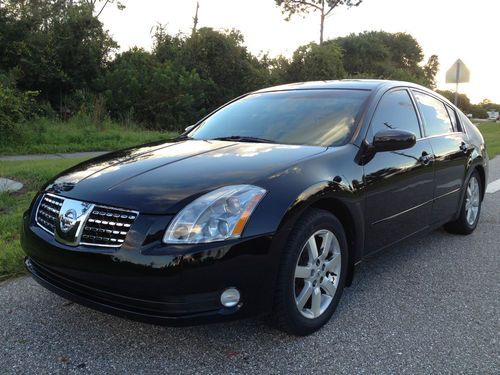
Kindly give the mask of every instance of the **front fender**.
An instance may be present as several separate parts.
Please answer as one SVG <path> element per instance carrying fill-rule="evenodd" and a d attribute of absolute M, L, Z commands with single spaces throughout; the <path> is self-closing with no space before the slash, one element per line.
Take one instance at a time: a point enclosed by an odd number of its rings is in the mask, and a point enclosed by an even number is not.
<path fill-rule="evenodd" d="M 273 235 L 273 242 L 270 261 L 275 265 L 274 269 L 278 270 L 281 259 L 282 250 L 286 244 L 290 232 L 302 214 L 310 207 L 325 209 L 335 214 L 342 223 L 348 237 L 350 258 L 349 262 L 351 266 L 360 261 L 363 255 L 365 233 L 364 216 L 364 196 L 363 167 L 354 161 L 359 149 L 351 144 L 336 148 L 331 148 L 322 153 L 253 183 L 267 190 L 267 194 L 257 207 L 248 223 L 243 236 L 249 236 L 260 235 L 268 233 Z"/>
<path fill-rule="evenodd" d="M 279 231 L 290 231 L 298 220 L 306 210 L 312 207 L 323 209 L 332 212 L 342 223 L 348 239 L 350 249 L 351 259 L 353 263 L 359 262 L 363 255 L 365 233 L 364 210 L 364 200 L 359 191 L 353 191 L 351 186 L 346 183 L 337 175 L 333 181 L 322 181 L 315 184 L 304 190 L 288 208 L 281 221 Z"/>

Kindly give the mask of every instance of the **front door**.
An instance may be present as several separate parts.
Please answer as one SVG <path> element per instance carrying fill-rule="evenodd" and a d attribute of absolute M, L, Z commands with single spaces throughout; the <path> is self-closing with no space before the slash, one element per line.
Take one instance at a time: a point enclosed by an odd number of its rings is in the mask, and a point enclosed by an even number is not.
<path fill-rule="evenodd" d="M 431 216 L 434 182 L 434 169 L 432 161 L 432 150 L 429 140 L 422 137 L 421 126 L 410 93 L 405 89 L 397 89 L 385 93 L 379 103 L 371 123 L 367 141 L 371 143 L 374 134 L 380 130 L 395 129 L 401 129 L 413 132 L 418 140 L 412 148 L 399 151 L 378 152 L 364 166 L 364 181 L 366 189 L 366 211 L 365 219 L 366 231 L 365 248 L 367 252 L 378 250 L 425 228 L 429 225 Z"/>

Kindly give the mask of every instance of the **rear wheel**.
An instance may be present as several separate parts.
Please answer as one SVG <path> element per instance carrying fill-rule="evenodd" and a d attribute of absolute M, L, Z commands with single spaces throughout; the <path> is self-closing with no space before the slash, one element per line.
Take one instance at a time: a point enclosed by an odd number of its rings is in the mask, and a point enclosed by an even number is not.
<path fill-rule="evenodd" d="M 321 328 L 331 317 L 340 299 L 345 283 L 347 267 L 347 243 L 345 233 L 341 224 L 337 218 L 329 212 L 317 209 L 311 209 L 298 221 L 289 237 L 283 256 L 279 276 L 273 313 L 273 319 L 280 329 L 296 335 L 307 335 Z"/>
<path fill-rule="evenodd" d="M 467 182 L 465 194 L 458 219 L 445 225 L 445 229 L 451 233 L 464 234 L 469 234 L 474 231 L 478 223 L 481 209 L 481 201 L 482 191 L 481 180 L 478 172 L 474 171 Z"/>

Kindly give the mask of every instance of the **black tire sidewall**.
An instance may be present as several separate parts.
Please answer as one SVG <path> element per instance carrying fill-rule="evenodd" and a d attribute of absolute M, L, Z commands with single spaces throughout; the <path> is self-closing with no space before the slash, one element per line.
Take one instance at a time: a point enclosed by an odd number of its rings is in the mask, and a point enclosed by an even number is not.
<path fill-rule="evenodd" d="M 347 242 L 344 230 L 339 220 L 329 212 L 321 210 L 315 210 L 304 220 L 300 220 L 294 228 L 295 233 L 290 236 L 287 246 L 290 251 L 283 265 L 284 268 L 282 274 L 283 279 L 281 285 L 286 286 L 287 290 L 282 290 L 284 304 L 288 317 L 290 323 L 295 334 L 308 334 L 317 330 L 329 321 L 338 304 L 342 294 L 345 283 L 348 265 L 348 255 Z M 336 236 L 340 246 L 341 258 L 341 267 L 340 278 L 335 296 L 326 311 L 320 317 L 313 319 L 309 319 L 303 316 L 297 308 L 295 301 L 294 280 L 295 268 L 300 254 L 304 245 L 310 236 L 321 229 L 329 230 Z"/>
<path fill-rule="evenodd" d="M 464 188 L 465 191 L 461 209 L 460 216 L 460 220 L 462 221 L 462 225 L 465 227 L 467 232 L 470 233 L 475 230 L 479 221 L 481 210 L 482 202 L 481 197 L 483 189 L 480 177 L 478 172 L 474 171 L 469 177 Z M 473 177 L 475 178 L 478 184 L 479 188 L 480 200 L 478 208 L 478 212 L 474 222 L 472 225 L 468 223 L 467 219 L 466 208 L 465 210 L 466 202 L 466 196 L 467 192 L 466 192 L 468 185 Z"/>

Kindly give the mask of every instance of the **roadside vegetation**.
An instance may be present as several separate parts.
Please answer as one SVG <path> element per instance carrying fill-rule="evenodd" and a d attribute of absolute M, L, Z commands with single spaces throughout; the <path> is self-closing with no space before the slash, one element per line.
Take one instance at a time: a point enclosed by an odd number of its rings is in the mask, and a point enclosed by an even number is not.
<path fill-rule="evenodd" d="M 122 51 L 98 18 L 105 6 L 126 7 L 126 1 L 54 0 L 47 1 L 3 0 L 0 11 L 0 154 L 77 151 L 121 148 L 164 136 L 158 131 L 178 133 L 223 103 L 244 93 L 268 86 L 302 81 L 359 78 L 391 79 L 415 82 L 435 89 L 435 79 L 439 66 L 438 55 L 431 55 L 426 61 L 421 46 L 412 35 L 402 32 L 367 31 L 333 39 L 308 43 L 297 48 L 290 57 L 263 53 L 256 55 L 248 50 L 242 34 L 237 30 L 217 30 L 209 27 L 197 28 L 195 23 L 190 33 L 176 33 L 160 24 L 152 28 L 152 50 L 135 47 Z M 500 107 L 487 100 L 473 105 L 464 94 L 459 96 L 460 109 L 477 117 L 487 117 L 486 111 Z M 287 19 L 294 14 L 306 15 L 305 2 L 276 0 Z M 338 6 L 355 6 L 362 2 L 329 2 L 321 18 Z M 453 93 L 443 91 L 443 95 L 451 98 Z"/>
<path fill-rule="evenodd" d="M 487 99 L 482 100 L 479 104 L 472 104 L 466 94 L 459 93 L 457 97 L 457 106 L 466 114 L 470 114 L 473 118 L 480 119 L 488 119 L 488 111 L 500 111 L 500 104 L 494 103 Z M 453 91 L 445 90 L 436 90 L 436 92 L 447 98 L 450 102 L 454 103 L 455 99 L 455 94 Z"/>
<path fill-rule="evenodd" d="M 479 125 L 478 127 L 484 137 L 488 153 L 490 159 L 493 159 L 495 156 L 500 155 L 500 122 L 486 122 Z"/>
<path fill-rule="evenodd" d="M 15 136 L 8 142 L 3 142 L 0 149 L 0 155 L 59 153 L 89 151 L 111 151 L 152 141 L 163 140 L 169 140 L 176 137 L 179 133 L 159 130 L 149 130 L 133 123 L 125 124 L 112 121 L 108 119 L 99 124 L 94 123 L 91 118 L 84 116 L 76 116 L 67 121 L 54 120 L 42 118 L 32 120 L 15 128 Z"/>
<path fill-rule="evenodd" d="M 186 34 L 172 32 L 160 24 L 152 29 L 153 47 L 150 51 L 135 47 L 119 52 L 119 46 L 98 18 L 104 6 L 116 6 L 118 2 L 79 0 L 56 0 L 44 1 L 4 0 L 0 8 L 0 146 L 0 153 L 66 151 L 115 148 L 116 144 L 128 141 L 119 139 L 117 133 L 128 139 L 135 137 L 130 131 L 130 127 L 159 131 L 179 132 L 206 114 L 227 101 L 244 93 L 268 86 L 300 81 L 351 78 L 384 78 L 414 81 L 432 88 L 439 63 L 436 54 L 426 61 L 421 47 L 416 39 L 407 33 L 391 33 L 380 31 L 364 32 L 317 43 L 313 42 L 298 47 L 291 57 L 252 54 L 245 44 L 243 35 L 237 30 L 216 30 L 208 27 L 196 28 Z M 100 131 L 97 137 L 87 123 L 94 124 Z M 287 6 L 283 10 L 287 12 L 298 10 Z M 136 144 L 148 139 L 149 135 L 144 135 Z M 41 134 L 47 134 L 42 142 L 37 138 Z M 58 146 L 51 146 L 51 134 Z M 51 121 L 58 125 L 51 129 Z M 120 2 L 120 7 L 126 6 L 126 2 Z"/>

